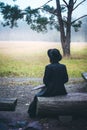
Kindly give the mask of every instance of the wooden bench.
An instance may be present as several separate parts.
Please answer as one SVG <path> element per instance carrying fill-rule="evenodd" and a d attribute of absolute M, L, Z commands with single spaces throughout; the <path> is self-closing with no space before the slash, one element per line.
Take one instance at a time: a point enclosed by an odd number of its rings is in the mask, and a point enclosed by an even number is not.
<path fill-rule="evenodd" d="M 0 98 L 0 111 L 15 111 L 15 110 L 17 103 L 17 98 Z"/>
<path fill-rule="evenodd" d="M 76 115 L 87 116 L 87 94 L 85 93 L 69 93 L 69 94 L 61 96 L 49 97 L 38 97 L 37 100 L 37 107 L 36 112 L 37 116 L 57 116 L 61 115 L 60 116 L 66 115 L 70 116 L 68 115 L 74 115 L 72 116 Z"/>
<path fill-rule="evenodd" d="M 87 72 L 85 72 L 81 74 L 83 78 L 87 81 Z"/>

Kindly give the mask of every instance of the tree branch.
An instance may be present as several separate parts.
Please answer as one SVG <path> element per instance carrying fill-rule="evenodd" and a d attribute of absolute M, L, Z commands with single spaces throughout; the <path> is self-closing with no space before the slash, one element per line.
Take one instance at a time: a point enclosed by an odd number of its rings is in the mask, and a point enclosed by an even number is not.
<path fill-rule="evenodd" d="M 50 0 L 46 2 L 46 3 L 39 7 L 33 10 L 35 10 L 42 9 L 48 12 L 57 16 L 56 12 L 49 11 L 49 10 L 44 9 L 42 8 L 50 2 L 54 0 Z"/>
<path fill-rule="evenodd" d="M 67 2 L 64 0 L 63 1 L 66 5 L 67 6 L 68 6 Z"/>
<path fill-rule="evenodd" d="M 87 0 L 84 0 L 82 1 L 78 4 L 76 6 L 73 10 L 74 10 L 80 5 Z"/>
<path fill-rule="evenodd" d="M 76 0 L 75 0 L 74 4 L 78 1 Z"/>
<path fill-rule="evenodd" d="M 61 6 L 68 7 L 64 4 L 61 4 Z"/>
<path fill-rule="evenodd" d="M 53 0 L 50 0 L 46 2 L 46 3 L 39 7 L 37 9 L 41 8 L 46 5 Z"/>
<path fill-rule="evenodd" d="M 53 11 L 55 12 L 47 10 L 43 8 L 39 8 L 37 9 L 42 9 L 47 12 L 56 16 L 57 16 L 56 10 Z"/>
<path fill-rule="evenodd" d="M 85 17 L 87 17 L 87 15 L 84 15 L 71 22 L 71 24 L 75 23 L 77 21 Z"/>

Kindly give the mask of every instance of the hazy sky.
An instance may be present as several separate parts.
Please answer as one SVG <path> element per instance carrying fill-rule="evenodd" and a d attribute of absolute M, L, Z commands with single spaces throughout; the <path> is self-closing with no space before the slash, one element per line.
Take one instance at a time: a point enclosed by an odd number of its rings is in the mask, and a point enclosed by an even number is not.
<path fill-rule="evenodd" d="M 0 0 L 0 2 L 4 2 L 13 5 L 16 4 L 16 5 L 19 5 L 20 7 L 21 8 L 23 9 L 26 8 L 27 6 L 31 6 L 32 8 L 36 8 L 39 7 L 48 1 L 50 0 L 16 0 L 14 3 L 13 0 Z M 74 14 L 75 16 L 80 16 L 81 14 L 87 14 L 87 0 L 82 5 L 79 6 L 78 9 L 75 10 L 75 14 Z M 50 5 L 52 5 L 52 6 L 56 6 L 56 2 L 55 2 L 56 0 L 54 0 L 50 2 Z M 80 3 L 82 0 L 77 0 L 77 2 L 79 2 Z M 62 2 L 62 0 L 59 1 Z M 69 1 L 69 0 L 66 0 L 66 1 Z M 75 15 L 76 14 L 76 15 Z"/>
<path fill-rule="evenodd" d="M 20 23 L 18 28 L 11 29 L 7 27 L 2 28 L 0 24 L 0 40 L 31 40 L 35 39 L 33 40 L 38 40 L 40 39 L 46 41 L 44 40 L 50 41 L 48 40 L 55 41 L 59 39 L 58 35 L 59 37 L 59 33 L 55 31 L 50 31 L 47 33 L 43 35 L 42 33 L 39 34 L 31 30 L 30 29 L 28 25 L 22 22 Z M 28 6 L 32 6 L 30 7 L 35 8 L 39 7 L 48 1 L 49 0 L 18 0 L 14 2 L 12 1 L 14 0 L 0 0 L 0 2 L 3 2 L 13 5 L 15 4 L 21 6 L 19 7 L 23 9 L 27 7 Z M 74 17 L 78 17 L 84 14 L 87 14 L 87 0 L 86 1 L 86 3 L 85 1 L 82 5 L 81 4 L 79 8 L 75 10 Z M 56 6 L 55 4 L 55 0 L 52 0 L 54 1 L 50 2 L 50 4 Z M 79 2 L 83 0 L 78 0 Z M 51 33 L 51 38 L 49 34 Z"/>
<path fill-rule="evenodd" d="M 47 2 L 47 0 L 16 0 L 14 3 L 13 0 L 0 0 L 2 2 L 3 2 L 13 5 L 15 4 L 18 5 L 23 9 L 27 7 L 28 6 L 35 7 L 35 8 L 40 6 Z M 54 2 L 49 2 L 52 4 L 50 5 L 55 5 L 55 0 L 52 1 Z"/>

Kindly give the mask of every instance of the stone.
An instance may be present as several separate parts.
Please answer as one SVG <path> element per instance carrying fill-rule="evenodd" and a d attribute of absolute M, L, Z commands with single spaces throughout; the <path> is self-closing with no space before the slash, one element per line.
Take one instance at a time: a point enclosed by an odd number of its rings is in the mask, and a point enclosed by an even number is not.
<path fill-rule="evenodd" d="M 41 124 L 37 121 L 32 121 L 34 122 L 29 123 L 25 129 L 23 130 L 42 130 L 42 128 Z"/>

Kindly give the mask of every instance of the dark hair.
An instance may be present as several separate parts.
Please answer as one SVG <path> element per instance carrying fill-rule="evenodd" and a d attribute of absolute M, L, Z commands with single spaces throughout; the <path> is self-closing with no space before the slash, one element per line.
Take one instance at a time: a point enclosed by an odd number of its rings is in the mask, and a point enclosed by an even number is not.
<path fill-rule="evenodd" d="M 61 60 L 62 59 L 62 55 L 61 55 L 59 50 L 55 48 L 53 49 L 49 49 L 48 52 L 47 52 L 51 62 L 57 62 Z"/>

